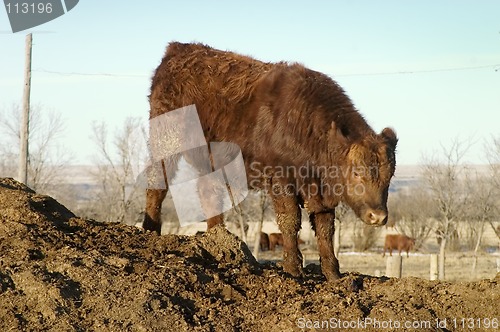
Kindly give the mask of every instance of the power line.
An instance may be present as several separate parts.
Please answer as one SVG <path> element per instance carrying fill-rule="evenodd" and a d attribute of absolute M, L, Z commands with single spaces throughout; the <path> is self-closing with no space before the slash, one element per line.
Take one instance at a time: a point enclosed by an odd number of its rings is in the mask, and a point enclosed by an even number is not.
<path fill-rule="evenodd" d="M 495 72 L 500 71 L 500 62 L 499 64 L 495 64 L 476 66 L 457 67 L 445 68 L 440 68 L 417 70 L 391 71 L 386 72 L 364 73 L 335 74 L 332 76 L 339 77 L 373 76 L 398 75 L 422 74 L 429 73 L 448 72 L 459 71 L 474 70 L 491 68 L 495 68 Z M 131 74 L 108 73 L 102 72 L 66 72 L 42 69 L 35 69 L 32 71 L 63 76 L 86 76 L 109 77 L 114 77 L 123 78 L 127 77 L 132 78 L 149 78 L 151 75 Z"/>
<path fill-rule="evenodd" d="M 344 77 L 365 76 L 373 76 L 396 75 L 422 74 L 428 73 L 447 72 L 459 71 L 474 70 L 490 68 L 495 68 L 495 72 L 500 71 L 500 64 L 490 64 L 492 65 L 473 66 L 463 67 L 441 68 L 430 69 L 401 71 L 389 72 L 364 73 L 359 73 L 345 74 L 333 75 L 336 77 Z"/>
<path fill-rule="evenodd" d="M 32 71 L 63 76 L 90 76 L 111 77 L 124 77 L 139 78 L 149 77 L 149 75 L 129 74 L 104 73 L 90 72 L 84 73 L 86 72 L 67 72 L 57 71 L 42 69 L 35 69 Z"/>

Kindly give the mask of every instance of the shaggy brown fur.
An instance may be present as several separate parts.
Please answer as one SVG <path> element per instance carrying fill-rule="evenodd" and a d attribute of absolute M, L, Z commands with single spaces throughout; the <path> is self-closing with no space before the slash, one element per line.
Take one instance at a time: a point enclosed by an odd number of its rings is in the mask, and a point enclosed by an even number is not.
<path fill-rule="evenodd" d="M 150 118 L 195 103 L 207 141 L 225 141 L 239 144 L 246 165 L 248 181 L 251 188 L 264 189 L 269 192 L 283 237 L 285 271 L 297 276 L 302 274 L 302 258 L 297 246 L 297 234 L 300 228 L 300 206 L 304 205 L 311 215 L 318 240 L 323 274 L 330 280 L 340 277 L 338 262 L 333 253 L 332 242 L 334 209 L 340 201 L 346 202 L 362 220 L 369 224 L 384 225 L 387 219 L 386 203 L 389 183 L 395 169 L 395 151 L 397 139 L 393 130 L 386 128 L 379 135 L 371 129 L 339 85 L 327 76 L 295 63 L 266 63 L 234 53 L 216 50 L 202 44 L 184 44 L 173 42 L 168 47 L 165 55 L 153 78 L 150 99 Z M 144 228 L 161 232 L 160 218 L 161 204 L 167 190 L 148 190 Z M 223 221 L 220 217 L 208 219 L 208 228 Z"/>

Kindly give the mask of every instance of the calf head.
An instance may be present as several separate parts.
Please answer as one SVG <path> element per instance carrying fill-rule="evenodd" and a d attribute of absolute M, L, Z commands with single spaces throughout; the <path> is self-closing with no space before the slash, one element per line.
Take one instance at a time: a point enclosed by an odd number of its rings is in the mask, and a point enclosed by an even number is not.
<path fill-rule="evenodd" d="M 380 134 L 370 133 L 361 138 L 351 141 L 344 137 L 346 145 L 344 162 L 341 168 L 344 168 L 343 175 L 343 187 L 341 200 L 348 204 L 359 218 L 367 224 L 380 226 L 386 224 L 388 215 L 387 206 L 388 191 L 391 178 L 394 174 L 396 161 L 395 154 L 397 139 L 395 132 L 389 128 L 384 128 Z M 337 135 L 343 135 L 339 131 Z"/>

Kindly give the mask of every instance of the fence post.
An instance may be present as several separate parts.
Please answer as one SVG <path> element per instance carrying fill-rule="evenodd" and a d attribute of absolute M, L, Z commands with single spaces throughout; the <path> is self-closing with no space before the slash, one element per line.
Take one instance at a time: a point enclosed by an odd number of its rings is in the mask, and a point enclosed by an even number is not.
<path fill-rule="evenodd" d="M 430 280 L 437 280 L 438 278 L 438 255 L 436 254 L 431 254 L 430 257 Z"/>
<path fill-rule="evenodd" d="M 396 256 L 387 256 L 386 263 L 386 276 L 388 277 L 392 277 L 401 278 L 402 272 L 402 256 L 398 255 L 394 255 Z"/>

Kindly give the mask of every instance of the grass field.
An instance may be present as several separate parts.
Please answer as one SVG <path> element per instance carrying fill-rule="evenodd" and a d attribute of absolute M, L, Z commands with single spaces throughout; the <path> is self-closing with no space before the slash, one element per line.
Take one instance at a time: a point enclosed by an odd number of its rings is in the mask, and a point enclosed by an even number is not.
<path fill-rule="evenodd" d="M 478 255 L 478 259 L 475 273 L 472 272 L 473 257 L 472 253 L 448 253 L 446 257 L 445 276 L 445 280 L 450 281 L 473 281 L 494 278 L 497 273 L 497 265 L 496 261 L 500 258 L 500 254 L 487 254 L 483 253 Z M 341 272 L 357 272 L 369 275 L 385 275 L 386 258 L 378 253 L 363 253 L 341 252 L 339 256 L 339 260 Z M 429 279 L 430 269 L 430 254 L 410 253 L 408 258 L 404 253 L 402 263 L 402 276 L 407 277 L 411 276 Z M 259 260 L 281 260 L 282 256 L 282 251 L 278 249 L 274 252 L 265 252 L 260 254 Z M 319 264 L 319 257 L 317 252 L 307 250 L 303 250 L 306 264 L 312 263 Z"/>
<path fill-rule="evenodd" d="M 472 254 L 456 253 L 450 253 L 446 255 L 445 268 L 445 279 L 449 281 L 469 281 L 494 278 L 497 272 L 496 259 L 500 257 L 499 255 L 483 254 L 478 257 L 476 269 L 476 273 L 472 273 L 472 266 L 474 258 Z M 379 254 L 369 254 L 365 255 L 353 254 L 340 254 L 339 261 L 342 271 L 356 271 L 364 274 L 375 275 L 375 271 L 378 270 L 383 274 L 385 273 L 386 258 Z M 402 277 L 412 276 L 429 279 L 430 267 L 430 255 L 422 254 L 410 254 L 408 258 L 403 254 L 402 269 Z"/>

